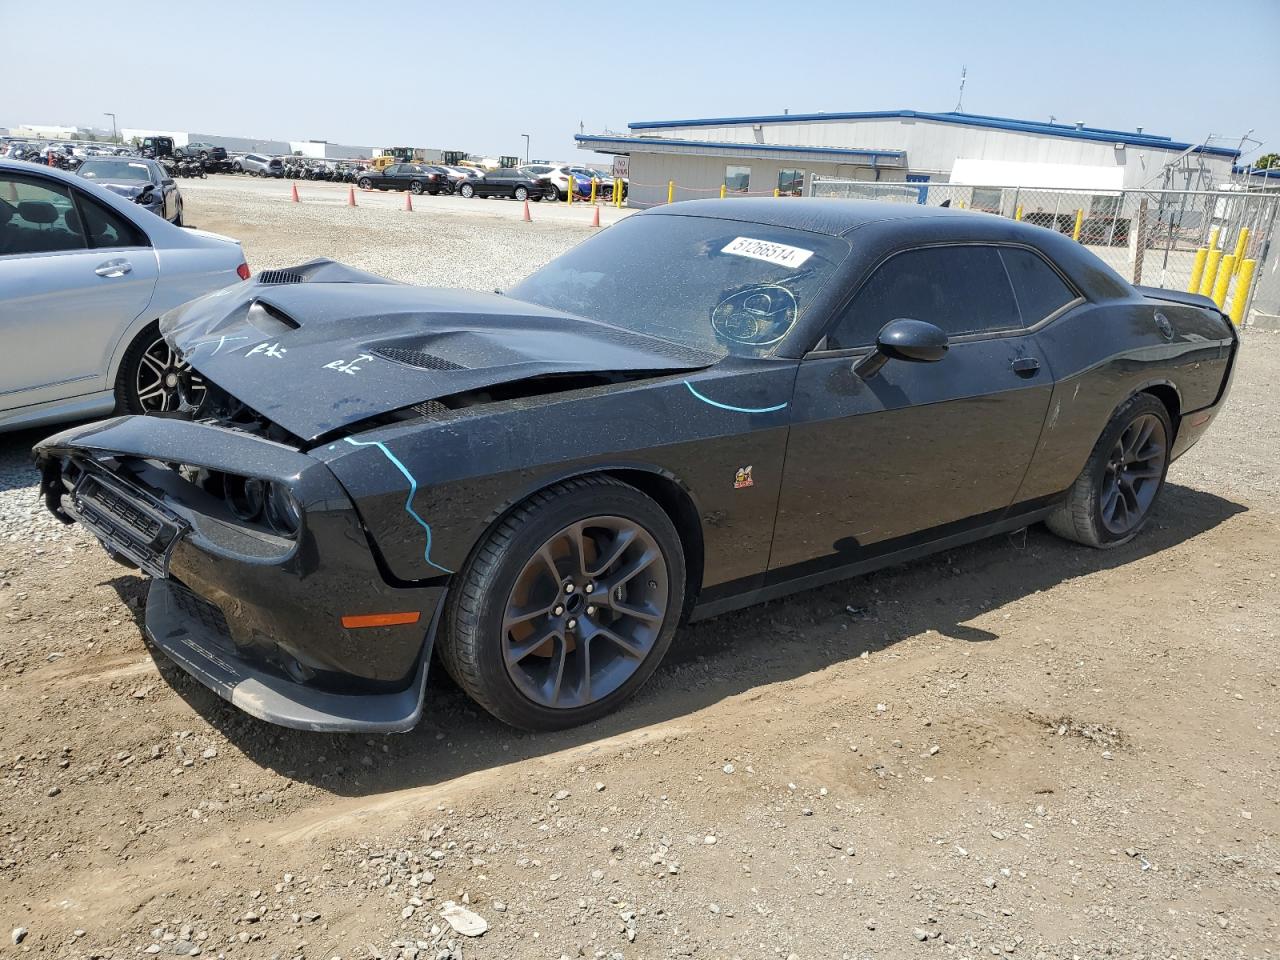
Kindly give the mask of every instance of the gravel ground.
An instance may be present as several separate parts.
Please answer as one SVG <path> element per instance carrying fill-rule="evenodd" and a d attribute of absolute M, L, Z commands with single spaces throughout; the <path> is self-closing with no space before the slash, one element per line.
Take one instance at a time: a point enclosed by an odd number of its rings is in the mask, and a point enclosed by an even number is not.
<path fill-rule="evenodd" d="M 1138 540 L 1111 552 L 1084 551 L 1037 528 L 685 628 L 653 681 L 619 714 L 582 729 L 540 736 L 513 733 L 478 712 L 440 675 L 432 677 L 425 721 L 404 737 L 320 736 L 270 728 L 240 714 L 145 649 L 137 621 L 146 583 L 108 560 L 77 528 L 60 528 L 39 517 L 26 458 L 33 435 L 0 438 L 0 955 L 109 958 L 192 954 L 236 958 L 716 958 L 982 958 L 1273 958 L 1280 954 L 1280 592 L 1280 417 L 1280 335 L 1249 333 L 1231 401 L 1204 441 L 1175 465 L 1154 520 Z M 501 286 L 589 232 L 579 225 L 433 217 L 428 225 L 393 207 L 292 206 L 229 186 L 188 194 L 192 222 L 243 237 L 255 270 L 322 254 L 409 279 Z"/>

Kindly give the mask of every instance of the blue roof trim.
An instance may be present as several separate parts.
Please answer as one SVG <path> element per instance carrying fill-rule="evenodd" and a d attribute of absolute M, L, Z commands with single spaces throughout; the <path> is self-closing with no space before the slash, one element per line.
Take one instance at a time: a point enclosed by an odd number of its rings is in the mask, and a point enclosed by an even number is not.
<path fill-rule="evenodd" d="M 1166 136 L 1090 127 L 1078 128 L 1073 125 L 1032 121 L 953 112 L 935 113 L 907 110 L 890 111 L 769 115 L 638 122 L 629 124 L 629 130 L 639 130 L 672 127 L 720 126 L 752 123 L 839 120 L 914 119 L 1020 132 L 1037 133 L 1098 142 L 1123 142 L 1129 145 L 1175 150 L 1184 150 L 1195 147 L 1196 151 L 1215 156 L 1238 157 L 1240 150 L 1223 147 L 1214 147 L 1174 141 Z"/>
<path fill-rule="evenodd" d="M 900 159 L 905 156 L 905 152 L 896 150 L 873 150 L 814 146 L 778 145 L 721 141 L 701 141 L 672 138 L 610 136 L 577 134 L 574 139 L 580 143 L 614 143 L 662 145 L 715 148 L 751 152 L 813 153 L 874 158 L 885 157 Z"/>
<path fill-rule="evenodd" d="M 1252 176 L 1267 178 L 1280 178 L 1280 167 L 1255 169 L 1246 165 L 1235 165 L 1232 169 L 1232 174 L 1241 174 L 1246 173 Z"/>

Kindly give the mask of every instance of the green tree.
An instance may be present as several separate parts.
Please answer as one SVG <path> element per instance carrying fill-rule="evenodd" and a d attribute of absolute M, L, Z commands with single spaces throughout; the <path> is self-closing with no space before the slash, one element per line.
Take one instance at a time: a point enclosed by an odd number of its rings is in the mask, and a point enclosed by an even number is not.
<path fill-rule="evenodd" d="M 1273 152 L 1262 156 L 1258 160 L 1252 164 L 1255 169 L 1265 169 L 1280 168 L 1280 153 Z"/>

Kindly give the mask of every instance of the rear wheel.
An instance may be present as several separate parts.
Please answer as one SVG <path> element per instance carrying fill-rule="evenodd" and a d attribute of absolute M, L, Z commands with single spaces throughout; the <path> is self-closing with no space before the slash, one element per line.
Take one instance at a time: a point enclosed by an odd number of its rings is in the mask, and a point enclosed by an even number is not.
<path fill-rule="evenodd" d="M 547 187 L 546 198 L 554 202 L 557 202 L 564 199 L 564 194 L 556 185 L 552 184 Z"/>
<path fill-rule="evenodd" d="M 1062 537 L 1097 548 L 1116 547 L 1131 540 L 1144 525 L 1163 486 L 1168 466 L 1173 433 L 1169 414 L 1164 404 L 1153 395 L 1142 393 L 1131 398 L 1116 411 L 1097 443 L 1084 469 L 1073 485 L 1066 500 L 1045 522 L 1049 529 Z"/>
<path fill-rule="evenodd" d="M 415 195 L 421 195 L 424 190 L 422 183 L 418 181 L 412 181 L 410 185 L 410 191 Z"/>
<path fill-rule="evenodd" d="M 529 192 L 527 188 L 523 186 L 519 186 L 515 188 L 514 194 L 514 198 L 519 201 L 523 201 L 529 198 Z"/>
<path fill-rule="evenodd" d="M 606 477 L 590 477 L 560 483 L 534 496 L 508 516 L 473 553 L 449 595 L 437 647 L 442 663 L 457 683 L 480 705 L 502 721 L 529 730 L 559 729 L 589 722 L 614 710 L 649 678 L 670 645 L 684 602 L 685 567 L 681 541 L 668 515 L 651 499 L 637 489 Z"/>
<path fill-rule="evenodd" d="M 127 350 L 118 373 L 115 388 L 117 410 L 122 413 L 139 414 L 176 411 L 184 407 L 199 408 L 208 390 L 203 379 L 159 334 L 158 325 L 152 323 L 133 342 Z"/>

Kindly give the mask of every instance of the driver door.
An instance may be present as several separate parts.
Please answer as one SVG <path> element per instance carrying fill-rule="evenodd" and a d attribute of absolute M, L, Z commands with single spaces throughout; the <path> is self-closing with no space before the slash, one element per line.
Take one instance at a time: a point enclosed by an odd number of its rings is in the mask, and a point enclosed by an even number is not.
<path fill-rule="evenodd" d="M 844 566 L 917 543 L 982 526 L 999 518 L 1012 503 L 1032 457 L 1049 404 L 1053 379 L 1033 334 L 1026 330 L 997 246 L 929 246 L 896 254 L 879 267 L 833 324 L 820 347 L 802 360 L 796 383 L 792 422 L 769 575 L 770 583 Z M 949 337 L 949 349 L 939 362 L 890 361 L 865 380 L 851 370 L 854 363 L 872 349 L 878 330 L 897 317 L 921 320 L 938 325 Z"/>

